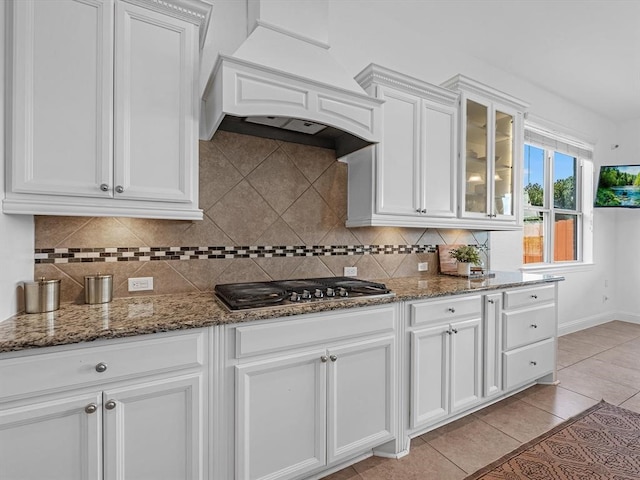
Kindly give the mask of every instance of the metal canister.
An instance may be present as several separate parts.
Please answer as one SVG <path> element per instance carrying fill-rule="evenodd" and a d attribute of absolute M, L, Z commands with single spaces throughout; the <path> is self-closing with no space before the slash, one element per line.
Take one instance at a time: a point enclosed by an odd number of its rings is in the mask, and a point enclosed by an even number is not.
<path fill-rule="evenodd" d="M 60 286 L 61 280 L 48 280 L 43 276 L 36 282 L 24 282 L 25 309 L 26 313 L 39 313 L 55 311 L 59 309 Z"/>
<path fill-rule="evenodd" d="M 84 277 L 85 291 L 85 303 L 90 304 L 111 303 L 113 290 L 113 279 L 112 275 L 103 275 L 99 273 L 96 275 Z"/>

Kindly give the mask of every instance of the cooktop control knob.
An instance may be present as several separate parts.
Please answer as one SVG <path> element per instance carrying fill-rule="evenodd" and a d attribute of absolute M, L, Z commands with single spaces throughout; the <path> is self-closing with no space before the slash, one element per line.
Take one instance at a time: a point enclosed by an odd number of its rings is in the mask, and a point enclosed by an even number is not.
<path fill-rule="evenodd" d="M 328 297 L 334 297 L 335 295 L 335 290 L 332 288 L 328 287 L 326 290 L 326 294 L 324 294 Z"/>
<path fill-rule="evenodd" d="M 309 299 L 311 298 L 311 294 L 309 290 L 303 290 L 302 297 L 302 299 Z"/>
<path fill-rule="evenodd" d="M 315 289 L 314 296 L 314 297 L 318 298 L 322 298 L 324 296 L 323 292 L 319 289 Z"/>
<path fill-rule="evenodd" d="M 343 287 L 339 287 L 338 290 L 338 295 L 344 297 L 348 296 L 348 291 Z"/>
<path fill-rule="evenodd" d="M 300 299 L 300 294 L 299 294 L 296 292 L 292 292 L 290 296 L 290 301 L 295 302 L 299 301 Z"/>

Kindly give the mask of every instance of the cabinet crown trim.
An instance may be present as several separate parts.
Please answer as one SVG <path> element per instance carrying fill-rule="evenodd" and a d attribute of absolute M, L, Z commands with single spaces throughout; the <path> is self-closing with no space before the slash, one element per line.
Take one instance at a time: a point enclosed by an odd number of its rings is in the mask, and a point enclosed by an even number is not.
<path fill-rule="evenodd" d="M 458 98 L 458 93 L 442 87 L 428 83 L 416 78 L 400 73 L 372 63 L 358 74 L 355 79 L 362 87 L 366 89 L 373 84 L 379 84 L 402 89 L 440 103 L 450 105 L 454 105 Z"/>
<path fill-rule="evenodd" d="M 194 24 L 199 27 L 199 38 L 200 48 L 203 47 L 208 28 L 213 5 L 212 0 L 122 0 L 128 3 L 136 5 L 178 18 Z"/>
<path fill-rule="evenodd" d="M 513 96 L 465 76 L 459 74 L 440 84 L 442 87 L 457 91 L 469 92 L 480 95 L 492 101 L 500 103 L 506 103 L 523 112 L 529 109 L 530 104 Z"/>

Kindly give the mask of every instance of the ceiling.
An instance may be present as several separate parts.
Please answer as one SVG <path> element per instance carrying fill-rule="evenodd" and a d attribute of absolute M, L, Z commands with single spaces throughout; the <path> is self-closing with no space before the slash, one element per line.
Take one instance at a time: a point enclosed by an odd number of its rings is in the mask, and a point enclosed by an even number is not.
<path fill-rule="evenodd" d="M 375 0 L 369 3 L 368 8 L 380 9 L 406 27 L 422 31 L 428 28 L 431 36 L 437 35 L 455 48 L 459 47 L 471 55 L 597 113 L 617 123 L 640 118 L 640 0 Z M 432 21 L 435 11 L 440 21 Z M 456 32 L 451 31 L 451 24 L 456 25 Z"/>

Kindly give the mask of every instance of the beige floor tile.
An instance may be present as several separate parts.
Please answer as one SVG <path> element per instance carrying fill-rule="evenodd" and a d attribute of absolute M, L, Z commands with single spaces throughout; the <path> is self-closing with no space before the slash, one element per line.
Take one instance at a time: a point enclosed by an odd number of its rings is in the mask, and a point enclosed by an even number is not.
<path fill-rule="evenodd" d="M 466 472 L 471 473 L 492 462 L 519 446 L 520 442 L 481 420 L 476 418 L 475 420 L 453 431 L 440 436 L 427 443 L 433 447 Z"/>
<path fill-rule="evenodd" d="M 594 345 L 610 348 L 632 340 L 626 334 L 610 330 L 605 331 L 603 330 L 597 330 L 594 328 L 583 330 L 567 335 L 570 339 Z"/>
<path fill-rule="evenodd" d="M 466 425 L 475 421 L 475 419 L 472 415 L 468 415 L 434 430 L 433 430 L 422 435 L 420 437 L 423 441 L 428 442 L 443 435 L 447 434 L 464 427 Z"/>
<path fill-rule="evenodd" d="M 640 337 L 640 324 L 633 323 L 616 320 L 611 322 L 606 323 L 593 328 L 611 329 L 620 332 L 627 334 L 631 337 Z"/>
<path fill-rule="evenodd" d="M 356 464 L 354 468 L 363 480 L 461 480 L 466 477 L 466 473 L 430 445 L 425 443 L 411 449 L 410 455 L 397 460 L 391 459 L 384 459 L 369 468 L 360 469 L 360 464 Z"/>
<path fill-rule="evenodd" d="M 492 426 L 523 443 L 527 442 L 544 433 L 563 421 L 563 419 L 548 412 L 519 400 L 504 404 L 500 403 L 489 409 L 484 409 L 476 413 L 476 416 Z"/>
<path fill-rule="evenodd" d="M 601 378 L 594 378 L 594 374 L 586 374 L 575 370 L 573 366 L 562 369 L 558 373 L 558 378 L 564 388 L 571 390 L 589 397 L 595 400 L 599 400 L 603 399 L 608 402 L 613 404 L 618 405 L 625 401 L 638 392 L 636 388 L 623 385 Z"/>
<path fill-rule="evenodd" d="M 568 370 L 582 373 L 586 375 L 592 375 L 595 377 L 628 386 L 640 390 L 640 371 L 622 366 L 613 364 L 603 360 L 594 358 L 588 358 L 567 368 Z"/>
<path fill-rule="evenodd" d="M 569 418 L 577 414 L 598 403 L 597 400 L 588 397 L 559 386 L 546 386 L 539 385 L 528 389 L 530 393 L 523 392 L 522 401 L 546 411 L 558 417 L 565 419 Z"/>
<path fill-rule="evenodd" d="M 624 344 L 597 354 L 591 358 L 604 361 L 614 365 L 633 369 L 640 370 L 640 345 L 636 345 L 631 342 Z"/>
<path fill-rule="evenodd" d="M 324 480 L 361 480 L 362 478 L 353 467 L 348 467 L 344 469 L 322 478 Z"/>
<path fill-rule="evenodd" d="M 635 395 L 620 405 L 622 407 L 635 412 L 640 413 L 640 393 Z"/>
<path fill-rule="evenodd" d="M 584 353 L 581 353 L 565 350 L 559 348 L 557 351 L 557 361 L 558 367 L 566 367 L 574 364 L 585 359 Z"/>
<path fill-rule="evenodd" d="M 558 348 L 579 355 L 584 359 L 609 349 L 611 347 L 595 344 L 586 343 L 568 335 L 558 338 Z"/>

